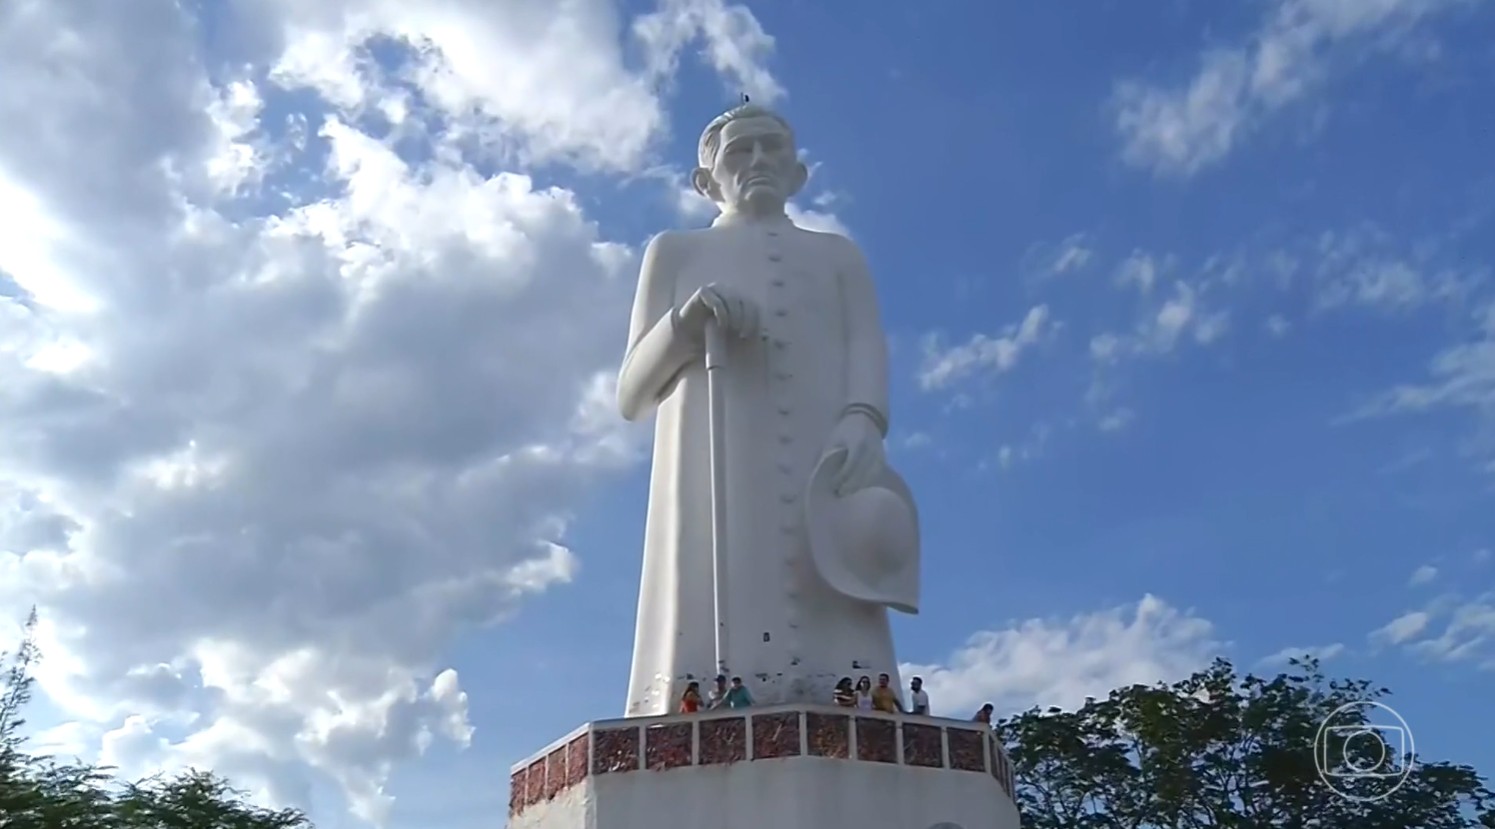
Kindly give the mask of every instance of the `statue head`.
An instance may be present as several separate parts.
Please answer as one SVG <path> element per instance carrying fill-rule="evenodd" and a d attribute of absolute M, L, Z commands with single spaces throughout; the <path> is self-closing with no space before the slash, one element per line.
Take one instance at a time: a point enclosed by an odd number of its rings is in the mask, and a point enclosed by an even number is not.
<path fill-rule="evenodd" d="M 769 109 L 753 104 L 743 104 L 715 118 L 704 130 L 699 143 L 698 166 L 691 176 L 695 190 L 715 202 L 723 211 L 768 215 L 782 213 L 785 203 L 802 188 L 808 177 L 808 170 L 798 157 L 792 129 L 786 120 Z"/>

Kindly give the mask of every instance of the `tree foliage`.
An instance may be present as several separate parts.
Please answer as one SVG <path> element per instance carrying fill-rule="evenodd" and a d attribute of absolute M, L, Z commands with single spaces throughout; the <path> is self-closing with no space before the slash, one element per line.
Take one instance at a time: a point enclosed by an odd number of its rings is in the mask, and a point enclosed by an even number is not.
<path fill-rule="evenodd" d="M 1327 719 L 1352 728 L 1367 725 L 1366 711 L 1351 704 L 1379 700 L 1390 692 L 1362 680 L 1326 680 L 1316 659 L 1294 660 L 1288 672 L 1271 679 L 1239 675 L 1224 659 L 1176 684 L 1121 688 L 1072 712 L 1033 709 L 995 725 L 1008 750 L 1017 780 L 1017 798 L 1025 829 L 1454 829 L 1495 828 L 1495 796 L 1473 768 L 1416 757 L 1400 758 L 1409 775 L 1393 792 L 1394 778 L 1333 778 L 1333 789 L 1319 775 L 1319 764 L 1335 768 L 1347 759 L 1354 768 L 1371 769 L 1381 761 L 1379 740 L 1335 736 L 1346 732 L 1319 732 Z"/>
<path fill-rule="evenodd" d="M 6 665 L 0 677 L 0 829 L 310 829 L 311 823 L 296 810 L 268 810 L 251 805 L 224 780 L 208 772 L 192 770 L 174 777 L 154 777 L 128 784 L 116 780 L 110 768 L 26 754 L 22 711 L 30 700 L 34 681 L 32 669 L 40 658 L 34 635 L 37 619 L 34 609 L 27 621 L 21 644 L 14 653 L 0 654 L 0 664 Z"/>

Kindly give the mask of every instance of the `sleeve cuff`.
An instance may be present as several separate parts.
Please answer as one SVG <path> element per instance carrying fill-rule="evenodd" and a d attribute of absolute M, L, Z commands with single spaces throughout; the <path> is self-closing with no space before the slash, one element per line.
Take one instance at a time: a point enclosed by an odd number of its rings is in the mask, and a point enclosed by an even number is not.
<path fill-rule="evenodd" d="M 845 408 L 842 413 L 843 418 L 854 413 L 861 413 L 873 421 L 885 439 L 888 433 L 888 421 L 885 415 L 878 409 L 868 404 L 862 403 L 852 403 Z"/>

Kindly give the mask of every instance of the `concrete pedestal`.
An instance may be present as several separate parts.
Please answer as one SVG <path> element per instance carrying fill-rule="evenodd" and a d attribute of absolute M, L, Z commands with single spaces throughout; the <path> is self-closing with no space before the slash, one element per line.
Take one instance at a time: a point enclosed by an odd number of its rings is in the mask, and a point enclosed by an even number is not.
<path fill-rule="evenodd" d="M 1019 829 L 1010 765 L 985 726 L 961 721 L 864 713 L 822 706 L 774 706 L 731 712 L 601 721 L 586 725 L 512 770 L 508 826 L 512 829 L 838 829 L 929 829 L 937 824 L 953 824 L 960 829 Z"/>

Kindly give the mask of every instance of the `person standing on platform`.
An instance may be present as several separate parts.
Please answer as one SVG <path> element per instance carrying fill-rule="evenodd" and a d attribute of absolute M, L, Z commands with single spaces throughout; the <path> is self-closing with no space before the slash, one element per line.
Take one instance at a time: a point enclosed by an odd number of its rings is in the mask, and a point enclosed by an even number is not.
<path fill-rule="evenodd" d="M 725 697 L 725 704 L 727 708 L 736 709 L 750 707 L 753 703 L 752 698 L 741 677 L 732 677 L 731 686 Z"/>
<path fill-rule="evenodd" d="M 919 716 L 929 716 L 929 698 L 927 692 L 923 690 L 923 678 L 915 676 L 910 682 L 910 713 Z"/>
<path fill-rule="evenodd" d="M 903 713 L 903 707 L 896 691 L 891 686 L 890 674 L 884 673 L 879 675 L 878 684 L 872 693 L 872 706 L 874 710 L 886 713 Z"/>
<path fill-rule="evenodd" d="M 692 681 L 688 685 L 682 696 L 680 703 L 680 713 L 695 713 L 701 710 L 702 704 L 702 699 L 700 694 L 699 683 Z"/>
<path fill-rule="evenodd" d="M 718 674 L 715 678 L 713 689 L 709 692 L 707 709 L 718 709 L 726 706 L 726 698 L 728 693 L 727 676 Z"/>

